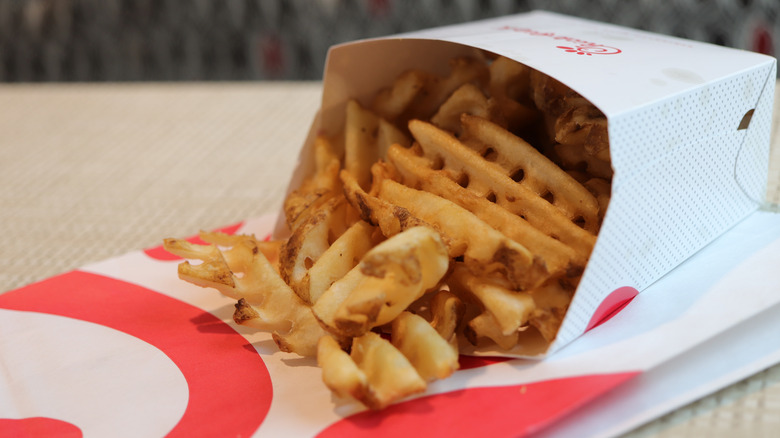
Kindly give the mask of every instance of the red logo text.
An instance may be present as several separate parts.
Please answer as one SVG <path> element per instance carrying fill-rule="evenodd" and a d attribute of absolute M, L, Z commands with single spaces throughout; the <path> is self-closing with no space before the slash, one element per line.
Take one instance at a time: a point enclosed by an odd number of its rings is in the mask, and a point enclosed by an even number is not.
<path fill-rule="evenodd" d="M 565 46 L 561 45 L 555 47 L 570 53 L 575 53 L 579 55 L 612 55 L 622 53 L 621 49 L 597 43 L 557 34 L 553 32 L 543 32 L 532 29 L 506 25 L 499 28 L 499 30 L 509 30 L 515 32 L 524 33 L 532 36 L 545 37 L 558 41 L 564 41 L 572 44 Z"/>

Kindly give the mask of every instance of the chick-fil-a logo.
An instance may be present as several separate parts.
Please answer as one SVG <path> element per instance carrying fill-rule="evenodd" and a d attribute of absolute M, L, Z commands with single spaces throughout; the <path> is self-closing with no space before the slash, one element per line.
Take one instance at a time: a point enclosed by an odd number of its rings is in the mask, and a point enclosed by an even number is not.
<path fill-rule="evenodd" d="M 579 55 L 613 55 L 623 53 L 620 49 L 613 47 L 579 39 L 567 36 L 559 35 L 553 32 L 544 32 L 526 28 L 506 25 L 499 28 L 499 30 L 507 30 L 515 32 L 524 33 L 532 36 L 545 37 L 560 41 L 565 41 L 571 43 L 571 46 L 565 46 L 561 45 L 555 47 L 570 53 L 575 53 Z"/>

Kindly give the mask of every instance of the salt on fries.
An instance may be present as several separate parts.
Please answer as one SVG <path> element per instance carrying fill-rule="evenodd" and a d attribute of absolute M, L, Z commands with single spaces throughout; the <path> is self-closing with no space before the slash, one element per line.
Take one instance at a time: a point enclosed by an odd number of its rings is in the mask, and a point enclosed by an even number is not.
<path fill-rule="evenodd" d="M 319 135 L 313 145 L 314 172 L 287 196 L 282 210 L 291 235 L 283 241 L 262 242 L 251 236 L 200 233 L 207 246 L 166 238 L 165 249 L 186 259 L 201 260 L 200 264 L 181 263 L 178 276 L 200 286 L 214 288 L 237 301 L 234 322 L 269 332 L 282 351 L 317 357 L 325 384 L 337 396 L 355 399 L 374 410 L 425 390 L 429 381 L 445 378 L 457 370 L 459 345 L 466 341 L 479 347 L 543 351 L 555 338 L 592 249 L 610 199 L 612 173 L 605 116 L 584 98 L 554 79 L 506 58 L 454 58 L 449 76 L 441 77 L 417 70 L 405 71 L 364 106 L 354 100 L 346 103 L 344 128 L 333 136 Z"/>

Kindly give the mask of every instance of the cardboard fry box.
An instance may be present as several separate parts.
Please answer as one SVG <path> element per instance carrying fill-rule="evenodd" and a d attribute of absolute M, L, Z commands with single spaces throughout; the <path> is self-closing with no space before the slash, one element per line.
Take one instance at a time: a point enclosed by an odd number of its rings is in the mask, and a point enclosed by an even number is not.
<path fill-rule="evenodd" d="M 770 142 L 770 127 L 776 75 L 776 59 L 762 55 L 544 12 L 517 15 L 334 46 L 327 55 L 321 111 L 314 123 L 291 184 L 294 189 L 311 170 L 310 149 L 315 132 L 338 133 L 344 121 L 344 106 L 350 98 L 367 105 L 378 90 L 391 84 L 400 73 L 413 68 L 447 76 L 450 58 L 488 51 L 514 59 L 559 80 L 592 102 L 607 116 L 613 171 L 612 197 L 596 245 L 557 338 L 546 353 L 558 350 L 597 323 L 599 319 L 649 286 L 762 205 L 765 196 Z"/>

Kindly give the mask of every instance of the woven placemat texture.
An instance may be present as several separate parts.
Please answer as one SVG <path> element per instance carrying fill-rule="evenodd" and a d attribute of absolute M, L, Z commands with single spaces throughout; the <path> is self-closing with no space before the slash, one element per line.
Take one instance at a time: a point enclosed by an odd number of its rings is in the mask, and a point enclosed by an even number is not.
<path fill-rule="evenodd" d="M 0 166 L 0 225 L 0 292 L 132 250 L 159 245 L 164 237 L 193 235 L 199 230 L 220 227 L 279 208 L 289 175 L 298 155 L 289 151 L 303 142 L 320 101 L 320 83 L 307 83 L 290 86 L 279 84 L 44 85 L 0 86 Z"/>
<path fill-rule="evenodd" d="M 0 85 L 0 293 L 129 251 L 159 245 L 164 237 L 193 235 L 200 229 L 213 229 L 279 209 L 289 176 L 319 104 L 321 83 L 229 83 L 17 85 Z M 632 437 L 768 436 L 780 429 L 780 364 L 652 422 L 628 434 Z M 767 198 L 780 203 L 780 171 L 774 170 L 771 175 Z M 780 152 L 771 161 L 780 165 Z"/>

